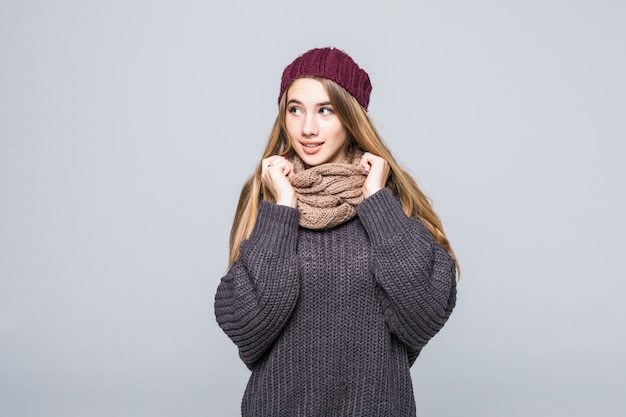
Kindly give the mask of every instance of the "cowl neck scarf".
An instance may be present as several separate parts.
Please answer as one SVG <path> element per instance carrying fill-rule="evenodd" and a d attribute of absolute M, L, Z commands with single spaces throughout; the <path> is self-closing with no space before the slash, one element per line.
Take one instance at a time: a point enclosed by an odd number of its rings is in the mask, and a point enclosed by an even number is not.
<path fill-rule="evenodd" d="M 297 154 L 290 160 L 296 172 L 288 177 L 294 189 L 297 200 L 297 207 L 300 212 L 299 225 L 305 228 L 312 229 L 330 229 L 351 219 L 356 216 L 356 206 L 363 201 L 363 194 L 362 187 L 368 174 L 359 164 L 363 152 L 355 151 L 339 163 L 329 163 L 307 168 Z"/>

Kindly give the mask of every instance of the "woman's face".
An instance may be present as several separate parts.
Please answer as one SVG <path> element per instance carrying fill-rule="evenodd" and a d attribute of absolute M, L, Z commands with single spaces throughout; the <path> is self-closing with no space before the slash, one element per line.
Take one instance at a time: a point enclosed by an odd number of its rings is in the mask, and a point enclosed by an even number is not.
<path fill-rule="evenodd" d="M 315 166 L 325 163 L 340 162 L 346 155 L 346 149 L 345 145 L 348 135 L 346 130 L 335 113 L 323 85 L 317 80 L 310 78 L 301 78 L 294 81 L 287 91 L 287 102 L 285 120 L 286 127 L 293 149 L 306 165 Z"/>

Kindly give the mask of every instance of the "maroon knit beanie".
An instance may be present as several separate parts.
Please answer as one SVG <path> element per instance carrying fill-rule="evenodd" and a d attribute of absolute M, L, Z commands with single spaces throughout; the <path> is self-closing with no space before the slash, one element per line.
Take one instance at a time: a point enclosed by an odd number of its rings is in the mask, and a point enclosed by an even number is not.
<path fill-rule="evenodd" d="M 353 59 L 344 52 L 338 49 L 328 47 L 312 49 L 299 56 L 290 64 L 283 71 L 280 88 L 279 101 L 285 91 L 292 82 L 297 79 L 309 76 L 329 79 L 341 86 L 357 100 L 361 106 L 367 110 L 372 86 L 368 74 L 355 63 Z"/>

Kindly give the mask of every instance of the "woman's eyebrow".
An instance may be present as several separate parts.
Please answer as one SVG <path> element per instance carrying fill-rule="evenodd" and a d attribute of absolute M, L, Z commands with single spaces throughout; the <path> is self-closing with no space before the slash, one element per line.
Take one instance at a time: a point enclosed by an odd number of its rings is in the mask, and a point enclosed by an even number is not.
<path fill-rule="evenodd" d="M 331 101 L 326 101 L 322 102 L 316 104 L 314 105 L 318 107 L 332 105 Z M 291 104 L 293 103 L 301 105 L 303 104 L 302 102 L 296 99 L 290 99 L 287 103 L 287 104 Z"/>

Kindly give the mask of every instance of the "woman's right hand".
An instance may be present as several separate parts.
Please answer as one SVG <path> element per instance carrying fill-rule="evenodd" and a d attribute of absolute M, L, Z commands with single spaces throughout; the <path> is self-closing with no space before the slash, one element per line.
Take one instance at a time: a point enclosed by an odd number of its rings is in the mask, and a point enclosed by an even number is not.
<path fill-rule="evenodd" d="M 261 175 L 261 179 L 263 183 L 274 196 L 277 204 L 296 208 L 296 201 L 295 192 L 287 177 L 293 174 L 293 166 L 284 156 L 274 155 L 262 160 Z"/>

